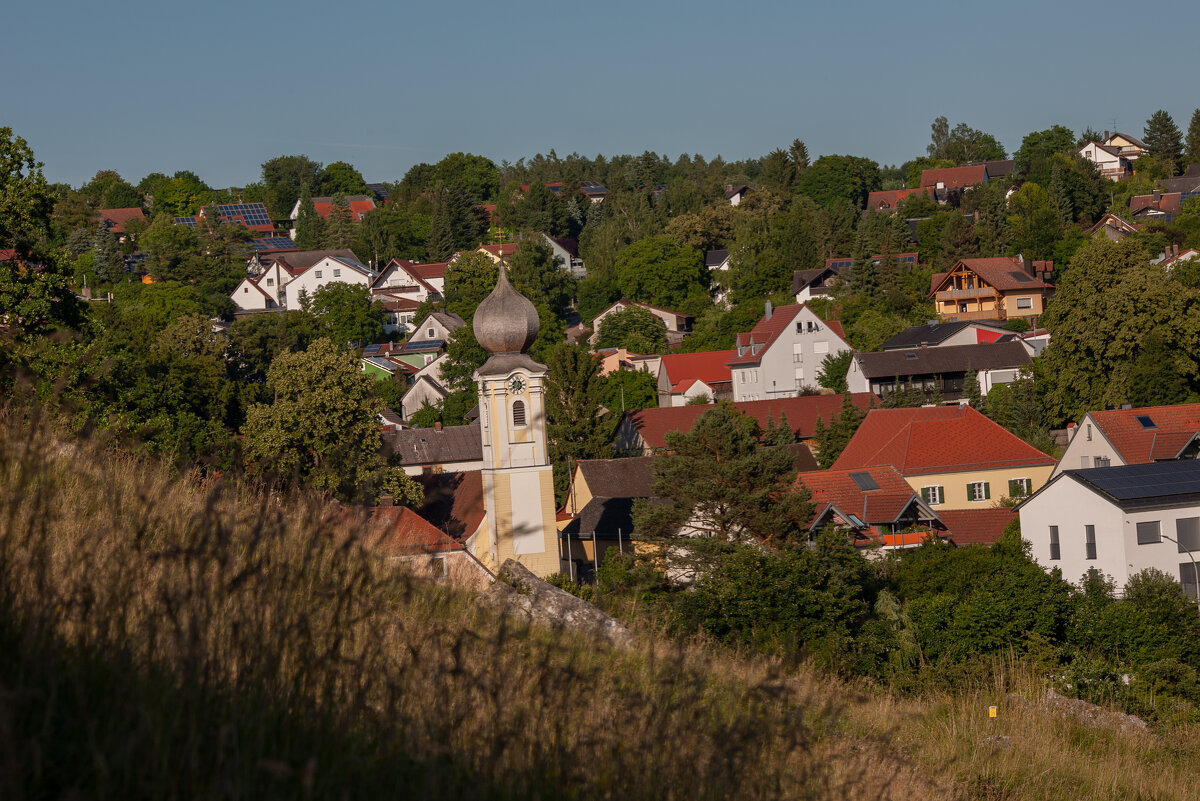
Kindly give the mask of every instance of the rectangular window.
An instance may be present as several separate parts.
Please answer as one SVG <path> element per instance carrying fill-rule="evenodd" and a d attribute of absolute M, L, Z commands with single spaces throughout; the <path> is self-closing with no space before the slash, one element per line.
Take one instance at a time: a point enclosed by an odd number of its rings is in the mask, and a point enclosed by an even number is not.
<path fill-rule="evenodd" d="M 1095 456 L 1094 459 L 1094 467 L 1099 468 L 1104 468 L 1109 467 L 1111 463 L 1108 457 Z"/>
<path fill-rule="evenodd" d="M 444 578 L 446 575 L 446 561 L 445 557 L 439 556 L 432 559 L 430 563 L 431 575 L 435 578 Z"/>
<path fill-rule="evenodd" d="M 990 499 L 990 482 L 974 482 L 967 485 L 967 493 L 969 501 L 982 501 Z"/>
<path fill-rule="evenodd" d="M 922 500 L 929 505 L 938 505 L 944 503 L 944 486 L 931 485 L 922 488 L 921 491 Z"/>
<path fill-rule="evenodd" d="M 1137 541 L 1138 545 L 1147 544 L 1155 544 L 1161 542 L 1161 534 L 1159 521 L 1144 521 L 1136 523 Z"/>
<path fill-rule="evenodd" d="M 813 349 L 815 354 L 825 354 L 829 352 L 829 345 L 828 341 L 818 341 L 814 343 Z"/>
<path fill-rule="evenodd" d="M 1089 457 L 1085 455 L 1081 457 L 1081 467 L 1085 469 L 1089 468 Z"/>
<path fill-rule="evenodd" d="M 1016 307 L 1019 309 L 1032 309 L 1032 297 L 1018 297 L 1016 300 Z"/>
<path fill-rule="evenodd" d="M 804 372 L 803 368 L 795 368 L 795 383 L 797 388 L 801 388 L 803 386 L 804 376 Z"/>
<path fill-rule="evenodd" d="M 1022 498 L 1030 494 L 1031 486 L 1031 480 L 1027 478 L 1018 478 L 1014 479 L 1010 479 L 1008 483 L 1008 493 L 1010 498 Z"/>
<path fill-rule="evenodd" d="M 1180 575 L 1180 581 L 1183 591 L 1188 598 L 1197 599 L 1199 590 L 1196 564 L 1190 561 L 1185 563 L 1180 563 L 1179 567 Z"/>
<path fill-rule="evenodd" d="M 1095 530 L 1095 525 L 1085 525 L 1085 555 L 1087 560 L 1095 560 L 1097 557 Z"/>
<path fill-rule="evenodd" d="M 315 270 L 315 278 L 320 279 L 322 278 L 322 272 L 321 270 L 317 270 L 316 272 Z"/>
<path fill-rule="evenodd" d="M 1178 552 L 1182 553 L 1200 551 L 1200 517 L 1176 519 L 1176 537 Z"/>
<path fill-rule="evenodd" d="M 802 343 L 793 343 L 793 363 L 803 363 L 803 347 Z"/>
<path fill-rule="evenodd" d="M 267 279 L 266 280 L 266 285 L 269 286 L 274 286 L 274 280 L 273 278 L 269 278 Z"/>
<path fill-rule="evenodd" d="M 1050 526 L 1050 536 L 1049 543 L 1051 560 L 1059 560 L 1061 557 L 1060 549 L 1059 532 L 1058 526 Z"/>
<path fill-rule="evenodd" d="M 341 271 L 338 267 L 333 270 L 333 277 L 337 278 L 341 276 Z"/>

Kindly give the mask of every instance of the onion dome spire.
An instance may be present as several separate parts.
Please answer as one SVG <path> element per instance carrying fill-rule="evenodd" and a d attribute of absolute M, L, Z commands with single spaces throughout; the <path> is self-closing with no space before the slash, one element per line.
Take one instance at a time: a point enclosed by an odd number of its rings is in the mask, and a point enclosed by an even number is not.
<path fill-rule="evenodd" d="M 474 315 L 472 325 L 477 342 L 491 354 L 503 354 L 524 353 L 537 337 L 540 325 L 539 317 L 533 303 L 514 288 L 508 280 L 505 266 L 502 261 L 499 267 L 497 284 L 491 293 L 479 304 Z"/>

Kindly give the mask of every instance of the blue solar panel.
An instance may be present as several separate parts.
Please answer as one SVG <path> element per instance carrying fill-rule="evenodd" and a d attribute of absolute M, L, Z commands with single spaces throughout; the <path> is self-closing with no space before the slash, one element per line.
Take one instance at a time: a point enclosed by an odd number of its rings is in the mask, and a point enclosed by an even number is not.
<path fill-rule="evenodd" d="M 174 223 L 178 225 L 183 225 L 194 228 L 197 227 L 197 221 L 195 217 L 174 217 Z"/>
<path fill-rule="evenodd" d="M 1088 483 L 1119 501 L 1129 501 L 1144 500 L 1166 496 L 1200 494 L 1200 460 L 1181 460 L 1103 468 L 1066 471 L 1077 475 Z"/>
<path fill-rule="evenodd" d="M 296 249 L 295 243 L 289 237 L 268 237 L 252 240 L 250 244 L 256 251 L 272 251 Z"/>
<path fill-rule="evenodd" d="M 271 220 L 269 214 L 262 203 L 252 203 L 248 204 L 217 204 L 217 213 L 224 220 L 228 222 L 239 221 L 248 226 L 271 225 Z"/>
<path fill-rule="evenodd" d="M 372 355 L 377 354 L 380 350 L 382 346 L 379 344 L 374 344 L 367 346 L 364 350 L 364 355 Z"/>

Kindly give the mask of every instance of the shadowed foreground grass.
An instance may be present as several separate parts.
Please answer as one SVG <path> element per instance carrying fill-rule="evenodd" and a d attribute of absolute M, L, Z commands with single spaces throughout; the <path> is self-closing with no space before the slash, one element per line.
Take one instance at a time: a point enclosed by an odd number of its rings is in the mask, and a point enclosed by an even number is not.
<path fill-rule="evenodd" d="M 620 654 L 553 632 L 519 630 L 475 610 L 471 598 L 418 582 L 335 534 L 316 500 L 221 485 L 203 489 L 197 476 L 178 476 L 156 464 L 86 441 L 59 438 L 43 424 L 5 420 L 0 426 L 0 792 L 4 799 L 63 798 L 740 798 L 876 797 L 890 789 L 895 768 L 864 755 L 859 771 L 834 771 L 815 734 L 837 711 L 810 681 L 783 677 L 768 663 L 718 657 L 702 648 L 659 644 Z"/>
<path fill-rule="evenodd" d="M 1200 738 L 1190 728 L 1130 733 L 1067 719 L 1036 703 L 1048 683 L 1029 665 L 997 663 L 993 683 L 963 692 L 908 697 L 857 687 L 697 643 L 679 644 L 645 631 L 640 649 L 621 654 L 559 632 L 519 629 L 475 609 L 472 597 L 413 579 L 335 533 L 318 500 L 226 485 L 202 486 L 198 476 L 179 476 L 151 461 L 0 415 L 0 799 L 292 798 L 951 799 L 1192 799 L 1200 797 Z"/>

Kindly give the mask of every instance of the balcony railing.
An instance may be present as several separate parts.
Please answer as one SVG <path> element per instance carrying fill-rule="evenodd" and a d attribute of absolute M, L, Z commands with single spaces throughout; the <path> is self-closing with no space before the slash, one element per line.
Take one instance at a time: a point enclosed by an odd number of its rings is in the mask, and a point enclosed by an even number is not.
<path fill-rule="evenodd" d="M 986 320 L 992 320 L 1003 321 L 1007 319 L 1006 313 L 1003 308 L 990 310 L 961 312 L 959 311 L 945 310 L 941 311 L 940 315 L 945 322 Z"/>
<path fill-rule="evenodd" d="M 998 298 L 998 293 L 993 289 L 989 287 L 977 287 L 973 288 L 946 290 L 936 293 L 936 300 L 940 302 L 954 300 L 987 299 Z"/>

